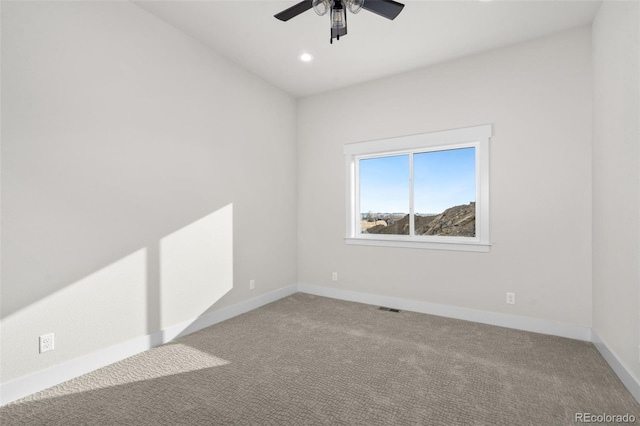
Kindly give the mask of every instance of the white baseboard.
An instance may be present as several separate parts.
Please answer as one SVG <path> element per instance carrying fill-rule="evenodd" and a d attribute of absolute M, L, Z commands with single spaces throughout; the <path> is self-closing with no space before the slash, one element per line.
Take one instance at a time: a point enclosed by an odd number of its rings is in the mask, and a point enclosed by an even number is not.
<path fill-rule="evenodd" d="M 334 288 L 304 284 L 285 287 L 252 299 L 204 315 L 193 320 L 174 325 L 153 334 L 142 336 L 32 374 L 0 384 L 0 406 L 103 367 L 177 338 L 194 332 L 247 312 L 293 294 L 298 291 L 314 295 L 435 315 L 558 336 L 588 341 L 592 341 L 601 354 L 636 400 L 640 403 L 640 382 L 611 349 L 591 328 L 572 324 L 452 306 L 352 291 Z"/>
<path fill-rule="evenodd" d="M 298 284 L 298 291 L 311 294 L 373 305 L 383 306 L 398 309 L 464 320 L 539 333 L 587 341 L 591 341 L 591 328 L 568 323 L 559 322 L 466 308 L 393 297 L 358 292 L 335 288 L 303 284 Z"/>
<path fill-rule="evenodd" d="M 605 341 L 603 341 L 596 331 L 592 329 L 592 342 L 616 374 L 638 403 L 640 403 L 640 381 L 627 367 L 620 359 L 617 355 Z"/>
<path fill-rule="evenodd" d="M 161 344 L 166 343 L 177 338 L 181 337 L 250 311 L 296 293 L 298 286 L 292 285 L 234 305 L 210 313 L 202 316 L 193 321 L 188 321 L 174 325 L 158 332 L 155 334 L 161 336 Z"/>
<path fill-rule="evenodd" d="M 357 292 L 335 288 L 303 284 L 298 284 L 298 291 L 315 295 L 356 302 L 393 308 L 477 322 L 522 330 L 592 342 L 634 398 L 640 403 L 640 381 L 625 365 L 610 347 L 592 328 L 572 324 L 471 309 L 379 295 Z"/>
<path fill-rule="evenodd" d="M 298 292 L 296 286 L 292 285 L 201 316 L 193 320 L 174 325 L 152 334 L 138 337 L 104 349 L 10 381 L 0 384 L 0 406 L 5 405 L 11 402 L 116 362 L 177 338 L 194 332 L 247 312 Z"/>

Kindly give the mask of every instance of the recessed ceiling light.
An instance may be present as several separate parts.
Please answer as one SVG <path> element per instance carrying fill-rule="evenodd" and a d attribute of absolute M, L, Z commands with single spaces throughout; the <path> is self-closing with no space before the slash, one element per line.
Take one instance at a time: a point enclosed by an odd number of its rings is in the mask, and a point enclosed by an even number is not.
<path fill-rule="evenodd" d="M 299 57 L 299 60 L 303 62 L 310 62 L 313 60 L 313 56 L 311 54 L 304 52 L 306 53 L 302 53 Z"/>

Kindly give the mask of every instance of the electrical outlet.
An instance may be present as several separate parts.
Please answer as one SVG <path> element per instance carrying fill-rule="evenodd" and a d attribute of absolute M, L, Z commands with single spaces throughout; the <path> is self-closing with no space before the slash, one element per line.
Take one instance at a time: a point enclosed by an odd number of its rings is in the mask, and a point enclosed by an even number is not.
<path fill-rule="evenodd" d="M 332 280 L 334 281 L 338 281 L 338 274 L 337 272 L 333 272 L 332 276 Z"/>
<path fill-rule="evenodd" d="M 39 336 L 39 352 L 42 353 L 54 350 L 54 333 L 51 333 Z"/>
<path fill-rule="evenodd" d="M 515 304 L 516 302 L 515 297 L 515 293 L 506 293 L 506 303 L 509 304 Z"/>
<path fill-rule="evenodd" d="M 253 290 L 255 287 L 255 280 L 251 279 L 253 280 L 250 280 L 249 285 L 250 290 Z"/>

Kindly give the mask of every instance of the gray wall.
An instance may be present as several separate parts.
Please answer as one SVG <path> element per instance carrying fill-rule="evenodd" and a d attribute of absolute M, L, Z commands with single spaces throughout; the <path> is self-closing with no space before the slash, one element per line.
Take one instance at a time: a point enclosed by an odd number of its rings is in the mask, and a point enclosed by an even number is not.
<path fill-rule="evenodd" d="M 201 315 L 296 283 L 296 101 L 129 2 L 3 2 L 2 7 L 2 382 L 7 381 Z M 38 335 L 55 331 L 56 350 L 38 355 Z M 256 279 L 256 290 L 249 291 L 249 279 Z"/>
<path fill-rule="evenodd" d="M 592 92 L 590 29 L 586 27 L 502 49 L 300 100 L 298 111 L 299 206 L 298 273 L 300 283 L 342 289 L 590 326 L 591 320 L 591 150 Z M 345 245 L 345 181 L 343 144 L 475 125 L 494 124 L 491 143 L 491 233 L 493 246 L 490 253 L 477 253 Z M 506 305 L 505 292 L 516 292 L 517 305 Z M 332 282 L 332 271 L 339 273 L 339 282 Z"/>
<path fill-rule="evenodd" d="M 593 329 L 637 380 L 640 376 L 639 350 L 640 338 L 640 105 L 639 75 L 640 33 L 640 8 L 638 2 L 624 2 L 604 1 L 593 24 L 594 111 L 593 146 L 593 287 Z"/>

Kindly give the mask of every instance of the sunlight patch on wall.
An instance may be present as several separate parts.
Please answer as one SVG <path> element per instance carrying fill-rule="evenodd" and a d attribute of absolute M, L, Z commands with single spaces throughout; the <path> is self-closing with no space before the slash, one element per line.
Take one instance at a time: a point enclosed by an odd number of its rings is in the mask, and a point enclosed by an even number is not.
<path fill-rule="evenodd" d="M 160 244 L 160 276 L 161 324 L 162 328 L 199 317 L 229 291 L 233 288 L 233 206 L 230 204 L 161 239 Z"/>
<path fill-rule="evenodd" d="M 145 334 L 146 322 L 144 307 L 146 303 L 147 263 L 147 249 L 141 249 L 13 313 L 2 320 L 2 382 L 13 379 L 34 370 L 45 368 L 71 358 L 77 357 L 117 343 L 125 339 Z M 44 354 L 38 353 L 38 335 L 55 332 L 55 350 Z"/>

